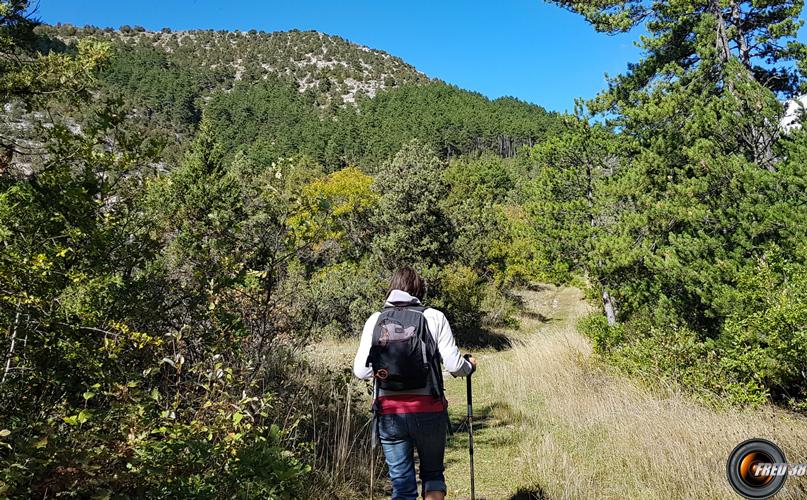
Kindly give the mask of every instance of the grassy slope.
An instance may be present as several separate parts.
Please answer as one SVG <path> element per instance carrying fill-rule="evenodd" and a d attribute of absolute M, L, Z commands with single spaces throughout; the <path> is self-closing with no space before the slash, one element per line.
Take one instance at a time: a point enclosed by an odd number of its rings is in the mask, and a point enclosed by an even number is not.
<path fill-rule="evenodd" d="M 736 498 L 725 480 L 725 461 L 731 448 L 748 437 L 766 437 L 781 445 L 791 462 L 807 462 L 807 419 L 771 407 L 753 410 L 714 410 L 672 391 L 649 391 L 604 367 L 591 357 L 590 344 L 574 329 L 575 321 L 589 310 L 576 289 L 547 287 L 522 293 L 526 307 L 520 330 L 496 332 L 511 338 L 514 348 L 500 351 L 484 350 L 476 353 L 481 366 L 474 378 L 476 491 L 478 498 L 496 499 L 535 498 Z M 446 459 L 449 498 L 466 498 L 469 494 L 467 434 L 463 423 L 465 412 L 465 380 L 445 377 L 452 421 L 461 425 L 449 443 Z M 350 362 L 355 345 L 345 342 L 327 342 L 315 350 L 336 365 Z M 779 498 L 804 498 L 807 494 L 807 478 L 789 480 Z"/>

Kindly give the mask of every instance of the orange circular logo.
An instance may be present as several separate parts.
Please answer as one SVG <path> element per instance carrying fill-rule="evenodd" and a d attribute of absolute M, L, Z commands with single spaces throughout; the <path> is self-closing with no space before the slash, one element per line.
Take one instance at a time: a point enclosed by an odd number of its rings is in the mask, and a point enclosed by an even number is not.
<path fill-rule="evenodd" d="M 729 483 L 738 494 L 748 499 L 765 499 L 774 495 L 783 487 L 787 474 L 788 464 L 781 449 L 772 442 L 762 439 L 750 439 L 741 443 L 730 453 L 727 463 L 727 475 Z"/>

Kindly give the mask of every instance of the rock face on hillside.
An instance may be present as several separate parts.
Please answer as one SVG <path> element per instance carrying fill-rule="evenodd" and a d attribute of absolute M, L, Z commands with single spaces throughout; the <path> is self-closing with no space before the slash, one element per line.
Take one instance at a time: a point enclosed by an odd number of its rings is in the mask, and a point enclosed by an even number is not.
<path fill-rule="evenodd" d="M 786 132 L 791 132 L 789 131 L 800 129 L 803 121 L 805 108 L 807 108 L 807 95 L 802 95 L 794 99 L 789 100 L 784 104 L 785 108 L 785 112 L 780 124 L 781 128 Z"/>
<path fill-rule="evenodd" d="M 171 32 L 168 28 L 158 32 L 124 26 L 117 30 L 92 27 L 77 28 L 69 25 L 39 26 L 40 32 L 56 38 L 68 45 L 76 42 L 79 37 L 93 36 L 132 48 L 152 47 L 164 52 L 172 63 L 182 67 L 217 71 L 224 86 L 242 80 L 264 79 L 271 75 L 296 81 L 300 92 L 308 92 L 320 105 L 350 103 L 362 95 L 374 96 L 379 90 L 408 84 L 430 81 L 427 77 L 400 59 L 389 54 L 350 42 L 342 38 L 313 31 L 257 32 L 199 30 Z"/>

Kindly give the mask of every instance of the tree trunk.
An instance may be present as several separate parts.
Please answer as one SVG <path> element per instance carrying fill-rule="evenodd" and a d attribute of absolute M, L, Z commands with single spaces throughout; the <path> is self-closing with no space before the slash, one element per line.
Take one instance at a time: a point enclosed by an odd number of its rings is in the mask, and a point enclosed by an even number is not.
<path fill-rule="evenodd" d="M 588 221 L 589 225 L 592 230 L 590 234 L 588 243 L 589 247 L 589 251 L 593 251 L 594 228 L 596 227 L 596 223 L 593 211 L 593 180 L 592 159 L 586 155 L 582 160 L 585 165 L 586 187 L 586 200 L 588 208 Z M 614 301 L 604 284 L 600 284 L 600 288 L 603 307 L 609 327 L 616 324 L 616 313 Z M 597 273 L 601 273 L 602 264 L 602 260 L 597 260 Z"/>
<path fill-rule="evenodd" d="M 717 0 L 712 0 L 711 5 L 711 9 L 716 19 L 717 24 L 716 37 L 716 48 L 721 61 L 724 64 L 728 62 L 731 56 L 727 33 L 727 28 L 722 9 Z"/>
<path fill-rule="evenodd" d="M 739 3 L 735 0 L 732 0 L 731 4 L 731 20 L 736 33 L 737 42 L 740 54 L 740 59 L 742 63 L 747 69 L 751 70 L 750 55 L 750 51 L 748 45 L 741 15 Z"/>
<path fill-rule="evenodd" d="M 601 285 L 601 296 L 604 310 L 607 320 L 609 326 L 612 326 L 616 324 L 616 317 L 615 302 L 608 291 L 605 285 Z"/>

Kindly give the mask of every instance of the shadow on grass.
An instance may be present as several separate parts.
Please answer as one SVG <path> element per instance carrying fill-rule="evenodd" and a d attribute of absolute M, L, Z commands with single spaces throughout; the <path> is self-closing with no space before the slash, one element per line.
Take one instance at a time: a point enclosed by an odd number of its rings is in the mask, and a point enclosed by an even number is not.
<path fill-rule="evenodd" d="M 492 331 L 482 327 L 474 327 L 463 332 L 457 335 L 457 341 L 464 349 L 486 349 L 490 348 L 499 351 L 510 349 L 513 345 L 511 340 L 508 336 L 498 333 Z"/>
<path fill-rule="evenodd" d="M 524 287 L 528 290 L 535 292 L 540 292 L 553 289 L 554 287 L 548 284 L 531 282 Z"/>
<path fill-rule="evenodd" d="M 474 409 L 473 425 L 475 433 L 479 432 L 483 434 L 485 430 L 495 428 L 503 428 L 521 421 L 522 416 L 507 403 L 503 402 L 494 402 Z M 463 416 L 459 422 L 452 426 L 453 432 L 458 433 L 467 432 L 467 417 Z"/>
<path fill-rule="evenodd" d="M 541 486 L 534 486 L 526 488 L 519 488 L 516 493 L 509 498 L 509 500 L 544 500 L 548 499 L 548 497 Z"/>
<path fill-rule="evenodd" d="M 527 310 L 525 310 L 520 313 L 523 317 L 531 319 L 538 321 L 542 323 L 548 323 L 556 320 L 556 318 L 551 318 L 544 315 L 538 312 Z"/>

